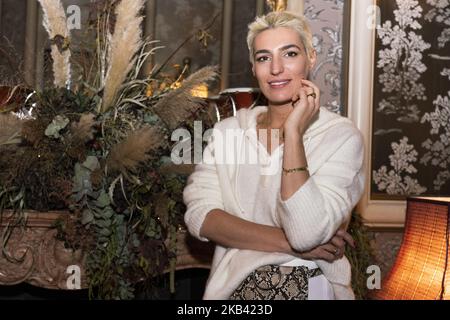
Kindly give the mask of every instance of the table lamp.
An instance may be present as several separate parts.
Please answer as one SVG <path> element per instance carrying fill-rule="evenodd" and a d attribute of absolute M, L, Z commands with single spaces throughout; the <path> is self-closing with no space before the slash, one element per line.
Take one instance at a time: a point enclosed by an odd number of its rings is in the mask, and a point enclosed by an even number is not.
<path fill-rule="evenodd" d="M 449 226 L 450 222 L 450 197 L 408 197 L 407 202 L 405 228 L 402 243 L 394 265 L 383 281 L 380 289 L 371 294 L 373 299 L 394 300 L 450 300 Z"/>

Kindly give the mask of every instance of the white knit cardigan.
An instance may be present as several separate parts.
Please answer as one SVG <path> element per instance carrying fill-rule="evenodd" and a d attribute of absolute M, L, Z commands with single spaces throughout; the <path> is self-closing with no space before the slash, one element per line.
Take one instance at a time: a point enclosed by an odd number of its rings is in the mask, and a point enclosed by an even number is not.
<path fill-rule="evenodd" d="M 364 173 L 362 169 L 364 149 L 362 135 L 349 119 L 339 116 L 322 107 L 318 116 L 304 134 L 305 151 L 311 177 L 285 202 L 278 193 L 276 209 L 277 221 L 273 224 L 283 229 L 292 247 L 300 251 L 309 250 L 330 240 L 338 228 L 349 221 L 352 210 L 362 195 L 364 183 Z M 251 109 L 242 109 L 238 111 L 237 116 L 228 118 L 216 124 L 211 138 L 203 154 L 203 162 L 197 165 L 183 193 L 184 201 L 187 207 L 185 222 L 190 233 L 202 241 L 209 240 L 200 236 L 200 229 L 208 213 L 215 208 L 243 218 L 243 212 L 236 193 L 237 176 L 239 171 L 239 161 L 243 161 L 243 151 L 244 139 L 249 130 L 256 128 L 256 118 L 259 113 L 267 111 L 267 107 L 261 106 Z M 269 264 L 282 264 L 292 260 L 293 256 L 281 253 L 272 253 L 223 247 L 217 244 L 203 299 L 227 299 L 242 281 L 257 267 Z M 351 269 L 348 259 L 344 257 L 331 263 L 321 260 L 314 260 L 332 285 L 336 299 L 355 299 L 350 285 L 351 277 Z M 231 130 L 235 133 L 234 144 L 225 144 L 226 139 L 217 139 Z"/>

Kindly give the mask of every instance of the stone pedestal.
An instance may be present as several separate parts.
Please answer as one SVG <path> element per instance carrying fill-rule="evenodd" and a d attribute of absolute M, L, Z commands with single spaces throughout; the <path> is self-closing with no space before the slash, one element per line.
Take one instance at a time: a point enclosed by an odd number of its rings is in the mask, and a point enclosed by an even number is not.
<path fill-rule="evenodd" d="M 4 251 L 7 254 L 0 254 L 0 285 L 13 285 L 25 282 L 42 288 L 53 289 L 73 289 L 72 277 L 79 267 L 81 288 L 87 288 L 87 281 L 83 267 L 86 253 L 65 248 L 61 241 L 56 240 L 55 236 L 57 231 L 53 226 L 58 219 L 64 219 L 68 217 L 68 213 L 60 212 L 48 212 L 44 213 L 30 212 L 28 216 L 26 228 L 18 227 L 14 228 L 10 236 Z M 177 270 L 192 268 L 209 268 L 214 248 L 213 244 L 201 242 L 193 238 L 184 230 L 180 230 L 177 236 Z M 4 232 L 8 221 L 7 214 L 3 214 L 3 219 L 0 223 L 0 232 Z"/>

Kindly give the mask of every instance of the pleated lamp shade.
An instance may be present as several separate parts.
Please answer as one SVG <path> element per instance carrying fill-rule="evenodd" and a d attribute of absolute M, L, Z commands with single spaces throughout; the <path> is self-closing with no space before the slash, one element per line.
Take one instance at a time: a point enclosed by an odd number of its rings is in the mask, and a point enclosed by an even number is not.
<path fill-rule="evenodd" d="M 382 283 L 380 290 L 376 290 L 372 295 L 375 299 L 402 300 L 450 300 L 449 226 L 450 222 L 450 197 L 409 197 L 407 203 L 405 229 L 401 246 L 395 262 L 391 270 Z"/>

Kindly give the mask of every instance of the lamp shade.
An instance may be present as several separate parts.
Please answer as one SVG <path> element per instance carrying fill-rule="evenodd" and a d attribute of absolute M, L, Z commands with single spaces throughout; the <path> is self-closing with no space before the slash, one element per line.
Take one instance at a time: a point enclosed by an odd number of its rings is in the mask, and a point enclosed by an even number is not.
<path fill-rule="evenodd" d="M 407 206 L 405 228 L 402 243 L 395 262 L 391 270 L 382 283 L 380 290 L 376 290 L 372 296 L 376 299 L 417 300 L 430 300 L 443 299 L 447 300 L 450 298 L 449 245 L 450 201 L 450 197 L 409 197 L 407 201 Z"/>

